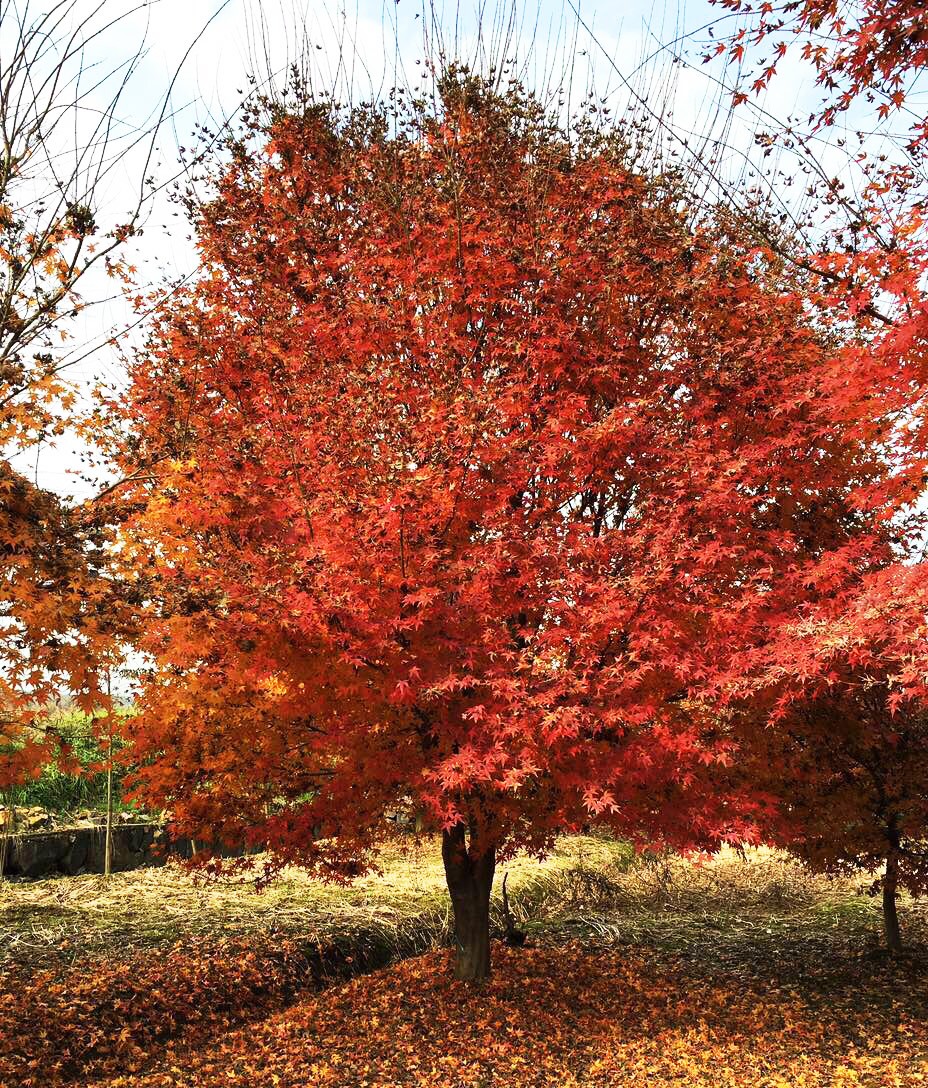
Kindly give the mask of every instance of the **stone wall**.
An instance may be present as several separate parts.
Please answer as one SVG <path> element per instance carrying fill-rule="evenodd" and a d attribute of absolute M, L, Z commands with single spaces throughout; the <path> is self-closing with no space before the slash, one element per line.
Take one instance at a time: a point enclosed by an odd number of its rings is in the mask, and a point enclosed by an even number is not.
<path fill-rule="evenodd" d="M 35 878 L 59 874 L 100 873 L 104 872 L 105 828 L 96 824 L 54 831 L 28 832 L 11 836 L 6 845 L 6 858 L 3 876 Z M 148 823 L 119 823 L 112 827 L 112 871 L 125 871 L 145 866 L 162 866 L 170 855 L 190 858 L 192 851 L 192 841 L 183 839 L 171 843 L 162 824 Z M 223 850 L 218 852 L 225 856 L 233 856 L 236 852 Z"/>

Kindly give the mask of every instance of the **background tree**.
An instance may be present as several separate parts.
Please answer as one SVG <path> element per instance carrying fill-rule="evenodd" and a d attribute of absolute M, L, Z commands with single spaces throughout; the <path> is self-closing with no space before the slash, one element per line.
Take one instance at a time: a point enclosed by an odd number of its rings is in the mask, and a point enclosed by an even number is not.
<path fill-rule="evenodd" d="M 114 581 L 105 568 L 114 510 L 104 502 L 74 503 L 58 492 L 39 486 L 38 457 L 43 446 L 65 438 L 86 450 L 102 435 L 106 420 L 93 413 L 93 379 L 68 376 L 95 351 L 86 321 L 87 308 L 120 293 L 127 272 L 127 244 L 140 230 L 151 189 L 155 139 L 169 109 L 170 85 L 145 124 L 135 126 L 123 107 L 147 45 L 141 33 L 136 47 L 124 52 L 121 35 L 144 18 L 150 0 L 131 5 L 51 3 L 39 8 L 27 2 L 0 5 L 0 37 L 5 45 L 0 66 L 0 790 L 32 774 L 60 748 L 62 740 L 43 717 L 48 702 L 70 696 L 87 714 L 107 703 L 99 672 L 101 653 L 113 654 L 121 611 Z"/>
<path fill-rule="evenodd" d="M 59 496 L 30 482 L 19 468 L 30 453 L 77 425 L 77 392 L 67 381 L 68 336 L 83 305 L 77 289 L 97 266 L 117 269 L 119 249 L 135 229 L 141 209 L 141 194 L 124 219 L 104 228 L 98 223 L 94 197 L 141 133 L 126 140 L 119 115 L 120 103 L 142 50 L 103 72 L 86 55 L 96 37 L 110 35 L 126 17 L 126 11 L 101 18 L 99 8 L 76 20 L 70 4 L 58 3 L 38 13 L 28 4 L 0 8 L 0 35 L 6 43 L 0 76 L 0 451 L 0 546 L 2 637 L 0 641 L 0 759 L 0 785 L 5 786 L 33 772 L 54 753 L 58 739 L 39 718 L 47 701 L 69 691 L 87 712 L 97 707 L 101 693 L 96 675 L 94 647 L 107 630 L 106 584 L 101 578 L 103 527 L 98 517 L 70 507 Z"/>
<path fill-rule="evenodd" d="M 99 521 L 68 509 L 55 495 L 33 485 L 6 464 L 0 465 L 0 566 L 4 578 L 0 600 L 4 624 L 0 652 L 0 784 L 3 789 L 38 773 L 42 765 L 68 749 L 57 729 L 44 719 L 48 701 L 68 694 L 88 713 L 101 708 L 103 701 L 97 674 L 98 653 L 113 640 L 118 604 L 110 579 L 103 576 L 103 547 L 108 533 Z"/>
<path fill-rule="evenodd" d="M 798 42 L 824 94 L 803 138 L 798 122 L 766 136 L 769 146 L 797 147 L 806 156 L 817 238 L 794 237 L 776 248 L 811 273 L 810 303 L 853 328 L 829 386 L 835 416 L 891 466 L 896 503 L 883 512 L 891 521 L 898 560 L 824 607 L 811 601 L 802 624 L 785 628 L 782 643 L 768 639 L 758 682 L 768 695 L 776 693 L 771 725 L 754 736 L 757 760 L 750 764 L 762 783 L 779 788 L 785 819 L 778 836 L 818 868 L 881 867 L 886 941 L 892 953 L 901 949 L 896 909 L 896 885 L 923 893 L 926 873 L 919 843 L 924 837 L 925 690 L 920 678 L 926 656 L 923 493 L 925 480 L 928 313 L 924 289 L 928 259 L 926 150 L 928 133 L 920 103 L 928 60 L 928 11 L 908 2 L 834 4 L 827 0 L 763 7 L 723 2 L 743 16 L 739 29 L 717 48 L 754 72 L 753 91 L 761 93 L 776 76 L 778 62 Z M 831 135 L 831 151 L 848 146 L 849 169 L 838 176 L 811 155 L 811 136 L 820 142 Z M 735 95 L 738 104 L 748 101 L 746 87 Z"/>
<path fill-rule="evenodd" d="M 158 478 L 127 484 L 126 499 L 139 505 L 123 546 L 137 576 L 156 588 L 142 646 L 155 662 L 134 723 L 139 792 L 193 838 L 267 842 L 276 857 L 336 878 L 357 871 L 385 833 L 384 810 L 411 803 L 442 836 L 462 978 L 481 978 L 489 972 L 488 903 L 496 859 L 520 848 L 543 851 L 557 832 L 599 820 L 642 842 L 708 846 L 752 838 L 763 797 L 727 795 L 712 784 L 711 768 L 732 759 L 733 737 L 684 710 L 685 700 L 732 656 L 746 624 L 758 628 L 887 558 L 886 534 L 855 512 L 851 494 L 883 472 L 882 462 L 819 415 L 818 392 L 834 347 L 806 322 L 801 286 L 765 254 L 706 222 L 695 228 L 680 211 L 684 195 L 668 176 L 647 178 L 628 168 L 620 133 L 557 126 L 518 86 L 498 94 L 481 80 L 451 68 L 440 80 L 440 99 L 344 113 L 294 91 L 288 108 L 253 114 L 212 173 L 215 199 L 193 211 L 204 273 L 168 310 L 135 368 L 126 410 L 134 433 L 129 457 L 159 464 Z"/>
<path fill-rule="evenodd" d="M 740 771 L 780 802 L 774 820 L 764 834 L 794 852 L 819 872 L 880 871 L 886 947 L 892 955 L 903 951 L 897 912 L 897 890 L 904 887 L 918 895 L 928 888 L 928 854 L 923 846 L 928 832 L 928 796 L 924 787 L 928 763 L 928 717 L 926 713 L 924 660 L 928 590 L 924 565 L 898 565 L 871 574 L 854 591 L 808 611 L 801 621 L 788 627 L 759 653 L 750 697 L 757 729 L 752 741 L 743 746 Z"/>

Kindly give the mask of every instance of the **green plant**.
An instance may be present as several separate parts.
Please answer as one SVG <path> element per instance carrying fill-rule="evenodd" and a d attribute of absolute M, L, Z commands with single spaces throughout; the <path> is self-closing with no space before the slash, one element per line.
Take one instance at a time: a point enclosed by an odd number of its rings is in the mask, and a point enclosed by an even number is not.
<path fill-rule="evenodd" d="M 49 723 L 71 752 L 70 766 L 64 769 L 56 762 L 46 764 L 37 778 L 7 790 L 6 801 L 17 808 L 35 806 L 56 814 L 68 814 L 83 809 L 103 809 L 106 803 L 107 783 L 107 741 L 95 734 L 90 716 L 78 710 L 68 710 L 49 715 Z M 126 769 L 117 762 L 113 769 L 114 808 L 119 811 L 131 810 L 135 807 L 122 796 L 122 781 Z M 114 752 L 118 752 L 124 744 L 117 735 L 113 742 Z M 129 710 L 118 711 L 124 718 Z"/>

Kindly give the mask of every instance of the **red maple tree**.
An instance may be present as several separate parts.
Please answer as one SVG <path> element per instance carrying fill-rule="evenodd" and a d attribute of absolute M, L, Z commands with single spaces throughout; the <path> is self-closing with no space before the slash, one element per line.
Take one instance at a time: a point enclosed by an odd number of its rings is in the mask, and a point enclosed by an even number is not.
<path fill-rule="evenodd" d="M 758 5 L 722 0 L 724 6 L 745 15 L 743 26 L 718 48 L 739 61 L 774 46 L 752 88 L 761 92 L 776 74 L 777 61 L 798 40 L 826 96 L 810 122 L 819 136 L 852 107 L 856 116 L 872 109 L 880 140 L 860 131 L 843 176 L 812 167 L 807 195 L 818 198 L 816 246 L 792 240 L 785 255 L 810 273 L 810 299 L 828 322 L 838 320 L 855 331 L 838 353 L 827 387 L 834 420 L 892 467 L 880 486 L 860 496 L 862 509 L 880 510 L 897 559 L 826 601 L 809 600 L 800 621 L 786 624 L 733 683 L 737 691 L 750 673 L 749 690 L 774 721 L 756 733 L 745 751 L 745 767 L 781 796 L 781 821 L 773 833 L 818 868 L 881 867 L 886 940 L 890 952 L 902 948 L 895 902 L 898 885 L 923 893 L 928 885 L 928 871 L 921 850 L 928 815 L 922 786 L 926 761 L 926 650 L 923 492 L 926 476 L 928 380 L 928 302 L 924 291 L 928 260 L 924 163 L 928 132 L 923 114 L 913 109 L 928 62 L 928 8 L 908 0 L 839 4 L 831 0 Z M 912 121 L 902 140 L 880 123 L 907 113 Z M 810 150 L 790 127 L 767 138 Z M 847 133 L 834 146 L 845 147 Z"/>
<path fill-rule="evenodd" d="M 815 67 L 816 80 L 826 94 L 818 119 L 824 125 L 833 125 L 839 116 L 862 98 L 875 102 L 880 119 L 902 110 L 928 64 L 928 11 L 920 0 L 794 0 L 784 3 L 755 3 L 750 0 L 712 0 L 745 18 L 742 27 L 715 48 L 718 54 L 727 50 L 733 59 L 740 62 L 761 43 L 773 49 L 752 82 L 752 91 L 763 91 L 776 74 L 778 63 L 797 41 L 801 41 L 801 56 Z M 928 138 L 928 120 L 915 109 L 912 113 L 910 149 L 917 150 Z"/>
<path fill-rule="evenodd" d="M 900 887 L 919 895 L 928 889 L 928 853 L 923 849 L 928 823 L 928 798 L 923 787 L 928 765 L 928 713 L 926 706 L 925 644 L 928 633 L 928 570 L 925 565 L 894 564 L 872 573 L 848 591 L 814 605 L 757 650 L 750 668 L 741 660 L 738 683 L 743 699 L 739 708 L 754 722 L 741 720 L 739 774 L 778 801 L 764 837 L 786 847 L 820 872 L 879 872 L 886 948 L 893 955 L 903 951 L 896 899 Z"/>
<path fill-rule="evenodd" d="M 758 630 L 887 560 L 886 535 L 858 513 L 859 493 L 883 476 L 883 463 L 825 416 L 823 392 L 835 346 L 808 321 L 802 286 L 763 249 L 741 245 L 718 224 L 688 222 L 683 191 L 673 180 L 634 172 L 619 134 L 560 129 L 518 88 L 501 95 L 462 71 L 444 76 L 440 105 L 342 113 L 307 101 L 251 118 L 213 173 L 214 199 L 193 212 L 204 269 L 195 284 L 169 304 L 135 372 L 127 403 L 135 458 L 160 467 L 156 478 L 126 485 L 138 511 L 128 524 L 123 555 L 153 596 L 143 647 L 155 663 L 133 723 L 139 790 L 191 836 L 267 843 L 276 857 L 336 878 L 358 870 L 385 833 L 384 812 L 406 805 L 441 834 L 457 934 L 459 977 L 482 978 L 489 970 L 488 904 L 496 859 L 520 848 L 543 851 L 557 832 L 597 820 L 641 841 L 705 847 L 753 837 L 764 797 L 720 790 L 711 770 L 733 759 L 735 737 L 692 712 L 691 698 L 743 645 L 743 630 Z"/>

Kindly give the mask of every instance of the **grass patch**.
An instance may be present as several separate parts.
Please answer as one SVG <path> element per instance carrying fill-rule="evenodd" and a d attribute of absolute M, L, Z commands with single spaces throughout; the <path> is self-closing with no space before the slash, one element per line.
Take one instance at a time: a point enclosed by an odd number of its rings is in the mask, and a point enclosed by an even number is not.
<path fill-rule="evenodd" d="M 839 986 L 858 961 L 870 962 L 882 956 L 882 919 L 879 899 L 871 895 L 873 876 L 833 877 L 812 874 L 796 860 L 777 851 L 761 848 L 742 853 L 731 849 L 703 862 L 671 856 L 620 868 L 608 866 L 597 875 L 597 896 L 569 911 L 566 900 L 552 902 L 545 916 L 529 924 L 530 931 L 544 941 L 580 940 L 602 945 L 645 946 L 655 951 L 685 958 L 700 972 L 738 972 L 742 977 L 788 979 L 814 988 Z M 928 971 L 928 913 L 925 902 L 902 896 L 900 916 L 907 951 L 906 962 L 916 972 Z"/>
<path fill-rule="evenodd" d="M 711 969 L 742 969 L 755 974 L 771 966 L 800 975 L 839 965 L 848 957 L 873 955 L 882 942 L 879 900 L 866 893 L 873 881 L 869 876 L 834 878 L 813 875 L 795 860 L 773 850 L 725 851 L 706 861 L 637 857 L 628 845 L 603 837 L 581 836 L 562 839 L 548 859 L 516 858 L 498 871 L 492 914 L 498 931 L 503 930 L 498 887 L 506 870 L 513 920 L 536 941 L 583 940 L 649 947 L 687 957 Z M 451 918 L 438 841 L 407 838 L 386 845 L 380 870 L 345 887 L 320 884 L 298 870 L 287 870 L 267 889 L 258 893 L 248 880 L 202 882 L 175 865 L 116 874 L 108 880 L 90 875 L 0 885 L 0 960 L 42 967 L 86 957 L 124 957 L 130 952 L 198 940 L 248 936 L 272 941 L 292 936 L 317 945 L 332 945 L 379 961 L 442 945 L 450 938 Z M 900 914 L 905 937 L 915 956 L 928 959 L 928 915 L 924 903 L 902 898 Z"/>
<path fill-rule="evenodd" d="M 206 937 L 217 939 L 248 935 L 297 936 L 311 942 L 406 954 L 445 942 L 450 932 L 451 917 L 438 841 L 403 839 L 387 845 L 380 860 L 381 872 L 362 877 L 346 887 L 323 884 L 292 868 L 260 893 L 248 879 L 199 881 L 176 864 L 115 874 L 107 880 L 95 874 L 0 884 L 0 962 L 11 960 L 40 967 L 85 956 L 124 956 L 128 952 Z M 573 896 L 577 872 L 619 872 L 627 868 L 632 853 L 626 845 L 606 838 L 577 837 L 563 840 L 545 861 L 519 856 L 500 870 L 509 872 L 508 888 L 512 913 L 518 925 L 542 918 Z M 494 921 L 502 926 L 498 896 L 494 903 Z"/>

